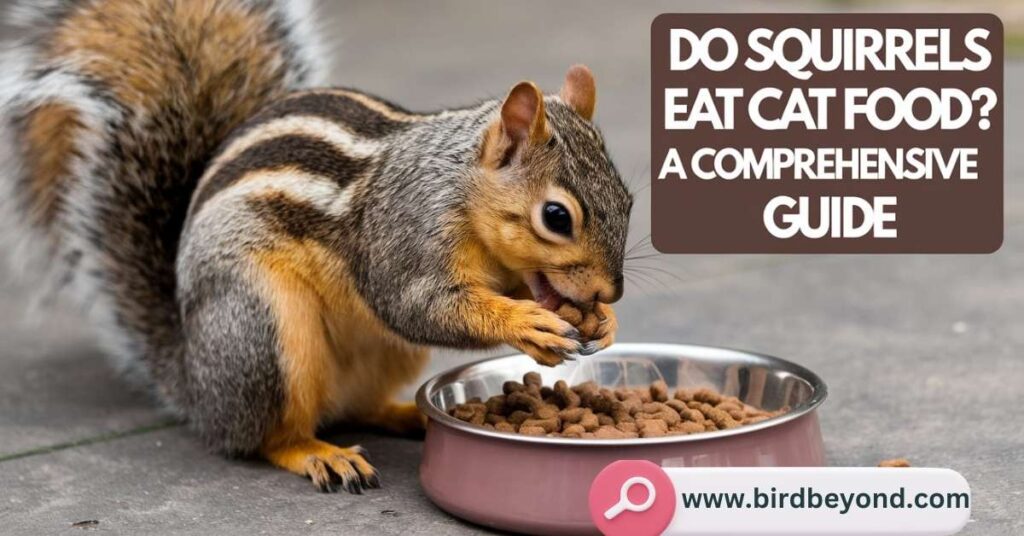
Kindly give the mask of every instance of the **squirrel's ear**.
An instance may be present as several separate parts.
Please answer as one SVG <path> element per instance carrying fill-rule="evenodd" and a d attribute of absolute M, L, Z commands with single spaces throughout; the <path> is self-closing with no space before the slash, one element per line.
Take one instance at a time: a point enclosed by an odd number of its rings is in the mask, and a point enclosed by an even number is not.
<path fill-rule="evenodd" d="M 596 102 L 596 84 L 592 73 L 589 68 L 582 64 L 578 64 L 571 67 L 566 74 L 565 81 L 560 93 L 561 100 L 571 107 L 584 119 L 591 120 L 594 113 Z"/>
<path fill-rule="evenodd" d="M 549 137 L 549 133 L 546 124 L 543 95 L 538 87 L 531 82 L 525 81 L 519 83 L 511 89 L 502 106 L 501 113 L 501 120 L 502 128 L 512 143 L 513 147 L 518 146 L 523 143 L 537 144 L 546 142 Z"/>

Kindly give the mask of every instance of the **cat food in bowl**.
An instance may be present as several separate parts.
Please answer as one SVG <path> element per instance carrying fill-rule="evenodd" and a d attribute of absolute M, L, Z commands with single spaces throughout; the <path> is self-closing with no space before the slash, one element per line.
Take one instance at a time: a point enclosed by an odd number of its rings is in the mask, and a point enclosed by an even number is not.
<path fill-rule="evenodd" d="M 657 380 L 647 386 L 635 387 L 602 388 L 592 380 L 571 387 L 563 380 L 559 380 L 551 387 L 543 386 L 539 372 L 529 372 L 523 375 L 523 382 L 509 381 L 504 383 L 501 394 L 494 395 L 484 401 L 477 396 L 449 410 L 449 414 L 460 420 L 492 430 L 536 436 L 594 439 L 619 439 L 644 438 L 712 432 L 757 423 L 783 414 L 790 408 L 768 411 L 747 405 L 737 397 L 723 395 L 709 388 L 692 389 L 678 388 L 672 396 L 664 380 Z"/>
<path fill-rule="evenodd" d="M 417 403 L 429 419 L 419 477 L 427 496 L 441 508 L 461 518 L 491 528 L 531 534 L 598 534 L 588 512 L 587 496 L 591 481 L 607 464 L 620 459 L 643 459 L 665 466 L 824 466 L 824 451 L 816 411 L 827 395 L 824 383 L 812 371 L 781 359 L 747 352 L 700 346 L 657 344 L 620 344 L 572 364 L 553 368 L 541 367 L 526 355 L 489 359 L 455 368 L 426 381 L 417 394 Z M 581 399 L 595 389 L 605 402 L 590 400 L 588 408 Z M 703 423 L 704 431 L 688 425 L 684 431 L 681 422 Z M 632 412 L 633 430 L 623 412 Z M 581 397 L 578 406 L 568 391 Z"/>

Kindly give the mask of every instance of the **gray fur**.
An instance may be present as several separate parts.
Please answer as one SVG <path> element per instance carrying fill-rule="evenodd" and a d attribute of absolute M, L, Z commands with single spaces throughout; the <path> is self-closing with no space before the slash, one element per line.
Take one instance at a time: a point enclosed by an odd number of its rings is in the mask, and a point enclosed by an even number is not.
<path fill-rule="evenodd" d="M 187 377 L 184 389 L 190 424 L 206 442 L 227 453 L 248 453 L 258 446 L 280 413 L 284 401 L 283 384 L 277 361 L 277 348 L 274 319 L 269 307 L 255 292 L 246 274 L 235 273 L 234 266 L 222 264 L 204 267 L 189 283 L 179 297 L 185 321 L 182 335 L 187 348 L 183 356 Z"/>

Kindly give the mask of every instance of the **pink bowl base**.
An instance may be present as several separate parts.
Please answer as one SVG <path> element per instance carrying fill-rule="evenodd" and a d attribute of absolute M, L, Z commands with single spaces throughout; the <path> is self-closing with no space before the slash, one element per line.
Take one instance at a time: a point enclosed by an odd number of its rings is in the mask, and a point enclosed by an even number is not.
<path fill-rule="evenodd" d="M 599 534 L 588 513 L 588 490 L 597 473 L 611 462 L 622 459 L 645 459 L 665 467 L 691 467 L 824 466 L 824 448 L 816 411 L 812 411 L 798 418 L 759 430 L 719 438 L 646 445 L 618 445 L 611 439 L 608 447 L 540 444 L 500 439 L 464 432 L 431 420 L 428 427 L 420 470 L 421 483 L 428 497 L 441 508 L 456 516 L 487 527 L 528 534 L 561 534 L 570 535 Z"/>

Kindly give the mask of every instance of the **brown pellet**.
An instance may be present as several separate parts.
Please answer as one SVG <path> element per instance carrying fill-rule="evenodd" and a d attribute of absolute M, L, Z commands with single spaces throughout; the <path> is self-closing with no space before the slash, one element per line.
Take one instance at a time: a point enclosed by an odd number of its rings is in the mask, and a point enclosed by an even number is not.
<path fill-rule="evenodd" d="M 592 432 L 596 430 L 600 425 L 598 417 L 591 411 L 587 411 L 580 420 L 579 423 L 588 432 Z"/>
<path fill-rule="evenodd" d="M 507 422 L 499 422 L 494 425 L 495 430 L 508 433 L 517 433 L 517 427 L 511 423 Z"/>
<path fill-rule="evenodd" d="M 564 427 L 562 431 L 562 435 L 568 437 L 580 437 L 586 432 L 585 428 L 581 425 L 577 424 L 571 424 Z"/>
<path fill-rule="evenodd" d="M 563 422 L 572 424 L 579 423 L 587 409 L 582 407 L 575 407 L 573 408 L 567 408 L 560 411 L 558 415 Z"/>
<path fill-rule="evenodd" d="M 703 413 L 702 414 L 699 410 L 687 408 L 679 412 L 681 417 L 686 420 L 697 423 L 702 423 L 706 420 Z"/>
<path fill-rule="evenodd" d="M 553 433 L 560 430 L 560 421 L 556 418 L 551 418 L 549 419 L 527 419 L 521 424 L 521 428 L 527 428 L 540 427 L 547 433 Z"/>
<path fill-rule="evenodd" d="M 538 397 L 532 395 L 526 391 L 517 391 L 506 396 L 506 404 L 510 407 L 520 410 L 527 411 L 535 411 L 539 409 L 543 406 L 543 401 Z"/>
<path fill-rule="evenodd" d="M 525 390 L 525 386 L 518 382 L 512 380 L 504 382 L 503 387 L 503 393 L 506 395 L 512 394 L 514 392 Z"/>
<path fill-rule="evenodd" d="M 597 331 L 600 325 L 600 319 L 594 314 L 588 314 L 578 326 L 578 330 L 587 338 L 592 338 Z"/>
<path fill-rule="evenodd" d="M 555 383 L 554 392 L 559 401 L 559 405 L 564 408 L 574 408 L 579 406 L 581 402 L 580 395 L 570 389 L 564 380 L 560 380 Z"/>
<path fill-rule="evenodd" d="M 599 439 L 623 439 L 640 437 L 636 432 L 623 432 L 617 429 L 613 426 L 605 426 L 597 429 L 594 433 L 594 438 Z"/>
<path fill-rule="evenodd" d="M 507 421 L 514 424 L 519 425 L 527 419 L 531 418 L 531 413 L 523 411 L 517 410 L 507 416 Z"/>
<path fill-rule="evenodd" d="M 656 402 L 667 402 L 669 390 L 664 380 L 658 380 L 650 385 L 650 392 L 652 399 Z"/>
<path fill-rule="evenodd" d="M 619 401 L 620 406 L 627 411 L 631 416 L 642 410 L 643 402 L 635 393 L 627 393 Z"/>
<path fill-rule="evenodd" d="M 535 417 L 539 419 L 549 419 L 557 417 L 560 409 L 556 406 L 550 405 L 545 405 L 538 408 L 534 413 Z"/>
<path fill-rule="evenodd" d="M 624 409 L 615 411 L 612 415 L 614 423 L 634 422 L 634 419 L 630 413 Z"/>
<path fill-rule="evenodd" d="M 693 399 L 702 402 L 713 405 L 721 403 L 723 399 L 722 395 L 708 388 L 702 388 L 693 393 Z M 525 384 L 525 377 L 524 382 Z"/>
<path fill-rule="evenodd" d="M 910 463 L 907 459 L 903 458 L 897 458 L 895 459 L 890 459 L 881 461 L 878 465 L 878 467 L 893 468 L 907 468 L 912 467 Z"/>
<path fill-rule="evenodd" d="M 674 399 L 684 402 L 689 402 L 693 400 L 693 391 L 689 389 L 681 388 L 676 390 L 674 394 Z"/>
<path fill-rule="evenodd" d="M 706 431 L 703 425 L 699 423 L 690 421 L 684 421 L 671 428 L 671 432 L 677 432 L 685 434 L 689 434 L 702 432 Z"/>
<path fill-rule="evenodd" d="M 679 400 L 675 399 L 671 399 L 664 402 L 666 406 L 671 408 L 682 415 L 683 411 L 688 409 L 685 403 Z"/>
<path fill-rule="evenodd" d="M 640 399 L 642 403 L 646 403 L 653 402 L 650 386 L 646 388 L 635 388 L 632 390 L 635 394 Z"/>
<path fill-rule="evenodd" d="M 668 434 L 668 426 L 665 421 L 658 419 L 641 419 L 636 421 L 641 437 L 660 437 Z"/>
<path fill-rule="evenodd" d="M 638 432 L 638 425 L 634 422 L 622 422 L 614 425 L 615 428 L 623 432 Z"/>
<path fill-rule="evenodd" d="M 491 414 L 506 415 L 507 411 L 508 411 L 506 403 L 506 395 L 497 395 L 488 399 L 485 403 L 487 411 Z"/>
<path fill-rule="evenodd" d="M 556 313 L 559 317 L 573 325 L 577 326 L 584 321 L 584 316 L 582 311 L 568 302 L 566 302 L 557 309 Z"/>

